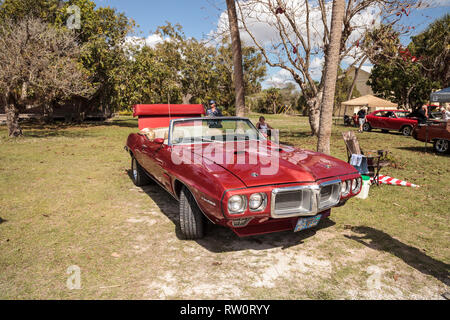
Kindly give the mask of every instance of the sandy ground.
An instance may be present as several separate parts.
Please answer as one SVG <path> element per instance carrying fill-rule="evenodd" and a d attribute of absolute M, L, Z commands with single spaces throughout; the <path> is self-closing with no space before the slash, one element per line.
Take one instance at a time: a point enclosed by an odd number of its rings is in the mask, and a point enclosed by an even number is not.
<path fill-rule="evenodd" d="M 130 249 L 132 255 L 149 262 L 148 269 L 142 271 L 143 298 L 150 299 L 444 299 L 442 295 L 448 291 L 448 265 L 434 260 L 423 253 L 418 253 L 407 247 L 389 251 L 380 248 L 386 244 L 379 245 L 368 236 L 368 231 L 358 227 L 338 228 L 333 221 L 333 216 L 323 222 L 316 228 L 298 233 L 286 232 L 244 238 L 240 238 L 226 228 L 208 225 L 206 238 L 196 241 L 182 240 L 177 224 L 178 203 L 156 185 L 150 185 L 143 188 L 135 188 L 136 192 L 149 197 L 141 209 L 141 213 L 130 216 L 126 221 L 133 234 L 134 244 Z M 164 232 L 148 233 L 155 224 L 163 226 Z M 403 254 L 396 252 L 403 250 Z"/>

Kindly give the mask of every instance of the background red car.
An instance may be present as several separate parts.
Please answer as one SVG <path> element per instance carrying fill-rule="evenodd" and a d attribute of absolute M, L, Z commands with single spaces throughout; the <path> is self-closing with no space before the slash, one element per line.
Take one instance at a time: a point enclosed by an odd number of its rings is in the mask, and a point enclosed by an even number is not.
<path fill-rule="evenodd" d="M 421 125 L 416 127 L 413 133 L 413 137 L 417 140 L 425 142 L 429 142 L 433 143 L 434 150 L 441 154 L 448 153 L 450 149 L 449 150 L 450 138 L 450 121 L 440 121 L 439 120 L 430 122 L 425 125 Z"/>
<path fill-rule="evenodd" d="M 401 132 L 403 135 L 408 136 L 412 133 L 414 128 L 417 126 L 418 122 L 416 118 L 409 116 L 410 112 L 405 110 L 379 110 L 373 112 L 366 116 L 366 122 L 363 126 L 363 131 L 370 131 L 373 129 L 380 129 L 384 132 L 393 130 Z"/>

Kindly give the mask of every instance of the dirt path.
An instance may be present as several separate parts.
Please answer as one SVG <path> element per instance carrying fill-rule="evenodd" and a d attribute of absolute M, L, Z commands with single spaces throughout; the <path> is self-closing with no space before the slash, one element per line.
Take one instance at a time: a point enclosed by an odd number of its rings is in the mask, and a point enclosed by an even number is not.
<path fill-rule="evenodd" d="M 239 239 L 230 229 L 209 225 L 205 239 L 197 241 L 182 241 L 177 225 L 178 204 L 157 186 L 152 185 L 134 190 L 149 198 L 141 208 L 143 212 L 129 217 L 127 223 L 134 236 L 134 245 L 130 248 L 131 256 L 146 262 L 147 267 L 140 273 L 142 298 L 153 299 L 443 299 L 442 294 L 448 291 L 448 265 L 430 258 L 425 254 L 394 239 L 383 238 L 379 231 L 364 227 L 339 228 L 333 221 L 333 215 L 314 229 L 299 233 L 285 232 Z M 157 226 L 159 231 L 151 232 Z M 391 245 L 390 251 L 384 248 Z"/>

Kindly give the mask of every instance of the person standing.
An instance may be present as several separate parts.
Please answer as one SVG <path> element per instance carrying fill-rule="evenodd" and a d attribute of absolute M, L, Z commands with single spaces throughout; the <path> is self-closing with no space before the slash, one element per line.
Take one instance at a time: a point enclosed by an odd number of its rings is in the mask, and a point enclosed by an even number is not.
<path fill-rule="evenodd" d="M 220 110 L 216 107 L 216 103 L 214 100 L 210 100 L 209 103 L 210 108 L 206 111 L 206 116 L 211 117 L 222 117 L 222 114 Z"/>
<path fill-rule="evenodd" d="M 262 134 L 270 139 L 271 137 L 271 130 L 273 130 L 273 129 L 266 121 L 265 123 L 265 119 L 262 115 L 259 119 L 259 121 L 256 125 L 256 127 Z"/>
<path fill-rule="evenodd" d="M 441 107 L 442 117 L 443 121 L 447 121 L 450 120 L 450 113 L 449 109 L 450 107 L 444 108 L 446 107 Z"/>
<path fill-rule="evenodd" d="M 428 117 L 429 117 L 428 112 L 428 108 L 426 104 L 423 104 L 421 108 L 418 112 L 418 123 L 421 124 L 426 124 Z"/>
<path fill-rule="evenodd" d="M 365 108 L 363 108 L 359 110 L 357 114 L 359 122 L 359 127 L 360 125 L 358 132 L 363 132 L 363 126 L 366 121 L 366 112 Z"/>
<path fill-rule="evenodd" d="M 216 103 L 214 100 L 210 100 L 209 103 L 210 108 L 206 111 L 206 116 L 212 118 L 221 117 L 223 116 L 220 110 L 216 107 Z M 222 128 L 221 121 L 215 120 L 209 120 L 208 123 L 209 127 L 212 128 Z"/>

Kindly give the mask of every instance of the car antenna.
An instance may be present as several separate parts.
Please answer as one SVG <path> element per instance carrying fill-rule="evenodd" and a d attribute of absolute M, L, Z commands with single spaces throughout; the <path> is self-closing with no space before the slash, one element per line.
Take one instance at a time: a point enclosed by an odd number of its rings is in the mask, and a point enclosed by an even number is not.
<path fill-rule="evenodd" d="M 170 92 L 168 92 L 168 103 L 169 111 L 168 109 L 169 113 L 169 124 L 171 120 L 171 113 L 170 98 Z"/>

